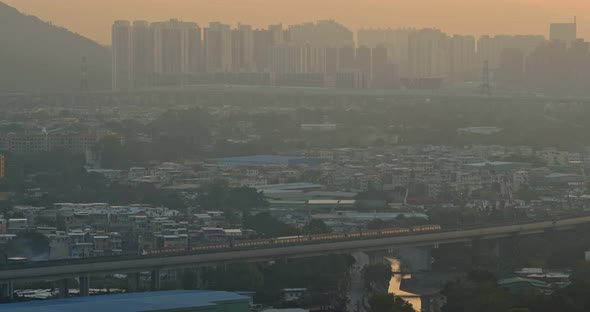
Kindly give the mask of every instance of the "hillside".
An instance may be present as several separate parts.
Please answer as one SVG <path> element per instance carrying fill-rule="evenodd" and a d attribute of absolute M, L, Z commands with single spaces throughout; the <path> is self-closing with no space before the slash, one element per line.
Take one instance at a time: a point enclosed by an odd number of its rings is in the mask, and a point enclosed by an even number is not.
<path fill-rule="evenodd" d="M 110 50 L 89 39 L 64 29 L 42 21 L 36 17 L 23 14 L 14 8 L 0 2 L 0 92 L 7 91 L 63 91 L 80 90 L 80 69 L 83 56 L 87 57 L 89 89 L 94 90 L 110 89 L 111 72 Z"/>

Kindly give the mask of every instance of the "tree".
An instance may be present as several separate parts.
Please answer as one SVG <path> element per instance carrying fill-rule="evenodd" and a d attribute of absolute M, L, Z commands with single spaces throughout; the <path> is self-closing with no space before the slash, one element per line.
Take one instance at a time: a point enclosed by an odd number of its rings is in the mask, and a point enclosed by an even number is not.
<path fill-rule="evenodd" d="M 397 297 L 393 294 L 386 293 L 384 294 L 377 294 L 372 296 L 369 300 L 370 312 L 414 312 L 413 306 L 409 303 L 401 298 Z"/>
<path fill-rule="evenodd" d="M 370 230 L 383 229 L 388 227 L 386 222 L 380 219 L 373 219 L 367 223 L 367 228 Z"/>
<path fill-rule="evenodd" d="M 225 181 L 218 181 L 202 189 L 202 194 L 197 200 L 201 208 L 211 210 L 221 210 L 225 213 L 226 217 L 230 222 L 239 223 L 241 216 L 249 215 L 251 210 L 256 208 L 265 208 L 269 206 L 269 203 L 262 192 L 258 192 L 255 188 L 245 187 L 230 188 Z"/>
<path fill-rule="evenodd" d="M 28 231 L 19 234 L 13 239 L 8 242 L 6 248 L 6 252 L 9 257 L 24 257 L 30 260 L 47 260 L 49 249 L 49 241 L 46 236 L 37 232 Z"/>
<path fill-rule="evenodd" d="M 505 311 L 513 307 L 515 299 L 507 290 L 498 285 L 496 279 L 491 273 L 483 271 L 475 271 L 468 274 L 467 279 L 448 283 L 441 293 L 448 299 L 442 310 L 446 312 L 465 311 L 492 312 Z"/>
<path fill-rule="evenodd" d="M 326 225 L 324 221 L 316 219 L 312 219 L 304 228 L 304 232 L 307 234 L 319 234 L 330 233 L 332 232 L 331 228 Z"/>
<path fill-rule="evenodd" d="M 386 291 L 389 285 L 393 273 L 390 265 L 378 263 L 380 264 L 376 264 L 370 265 L 364 267 L 362 273 L 366 288 L 370 291 L 381 292 Z"/>
<path fill-rule="evenodd" d="M 95 147 L 95 151 L 99 153 L 101 161 L 100 160 L 102 168 L 117 169 L 123 169 L 129 166 L 124 156 L 124 148 L 121 141 L 121 137 L 114 135 L 110 135 L 112 136 L 107 136 L 98 141 Z"/>
<path fill-rule="evenodd" d="M 274 237 L 289 236 L 297 234 L 297 230 L 293 227 L 282 222 L 281 222 L 273 217 L 268 212 L 264 212 L 256 215 L 248 215 L 244 217 L 244 227 L 255 231 L 259 234 L 265 237 Z"/>
<path fill-rule="evenodd" d="M 256 264 L 240 264 L 235 264 L 224 266 L 219 266 L 209 272 L 212 289 L 234 291 L 239 290 L 250 289 L 254 290 L 259 289 L 264 285 L 264 277 L 262 273 L 258 268 Z"/>
<path fill-rule="evenodd" d="M 578 263 L 574 268 L 570 276 L 570 281 L 573 283 L 585 283 L 590 284 L 590 264 L 583 262 L 585 263 Z"/>

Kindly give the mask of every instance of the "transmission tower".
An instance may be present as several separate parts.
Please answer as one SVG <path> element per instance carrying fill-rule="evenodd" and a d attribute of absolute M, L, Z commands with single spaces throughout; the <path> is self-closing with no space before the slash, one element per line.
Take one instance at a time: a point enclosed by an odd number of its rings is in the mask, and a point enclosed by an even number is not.
<path fill-rule="evenodd" d="M 85 56 L 82 57 L 81 70 L 80 90 L 80 91 L 84 92 L 88 92 L 89 90 L 87 72 L 87 61 Z"/>
<path fill-rule="evenodd" d="M 482 95 L 491 95 L 490 76 L 489 66 L 489 62 L 486 60 L 483 65 L 482 74 L 482 80 L 481 89 L 480 91 Z"/>

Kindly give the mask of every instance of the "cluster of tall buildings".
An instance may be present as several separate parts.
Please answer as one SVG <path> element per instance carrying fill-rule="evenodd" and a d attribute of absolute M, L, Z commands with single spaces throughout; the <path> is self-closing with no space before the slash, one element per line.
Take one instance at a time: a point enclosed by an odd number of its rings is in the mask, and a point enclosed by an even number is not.
<path fill-rule="evenodd" d="M 505 35 L 476 37 L 465 35 L 449 35 L 437 29 L 360 29 L 355 43 L 353 32 L 334 21 L 323 21 L 293 25 L 285 28 L 280 24 L 257 30 L 249 25 L 239 24 L 235 27 L 214 21 L 202 29 L 195 23 L 171 20 L 166 22 L 116 21 L 112 29 L 113 59 L 113 90 L 125 90 L 159 86 L 218 83 L 233 84 L 312 86 L 354 88 L 428 87 L 481 80 L 483 64 L 488 62 L 495 84 L 515 89 L 546 84 L 541 75 L 557 66 L 566 75 L 582 75 L 571 72 L 586 67 L 579 62 L 590 62 L 587 43 L 577 38 L 575 22 L 551 24 L 549 42 L 542 35 Z M 558 62 L 560 58 L 565 58 L 567 64 Z"/>

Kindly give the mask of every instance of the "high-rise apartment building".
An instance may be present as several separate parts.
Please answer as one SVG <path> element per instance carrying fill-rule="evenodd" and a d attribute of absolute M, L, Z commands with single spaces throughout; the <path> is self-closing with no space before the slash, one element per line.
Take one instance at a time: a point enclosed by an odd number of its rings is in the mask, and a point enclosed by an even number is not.
<path fill-rule="evenodd" d="M 222 72 L 228 72 L 232 71 L 232 35 L 231 26 L 217 22 L 212 22 L 204 31 L 205 57 L 205 65 L 206 71 L 211 73 Z"/>
<path fill-rule="evenodd" d="M 153 31 L 150 27 L 148 21 L 134 21 L 132 29 L 132 48 L 133 84 L 133 88 L 141 88 L 150 86 L 154 77 L 154 40 Z"/>
<path fill-rule="evenodd" d="M 269 25 L 268 27 L 268 31 L 271 35 L 271 41 L 272 45 L 279 45 L 286 41 L 285 38 L 285 32 L 283 28 L 282 24 L 276 24 L 274 25 Z"/>
<path fill-rule="evenodd" d="M 254 59 L 254 33 L 250 25 L 239 24 L 237 28 L 232 30 L 232 71 L 237 72 L 251 72 L 255 68 Z"/>
<path fill-rule="evenodd" d="M 408 49 L 409 47 L 409 36 L 417 31 L 416 29 L 408 28 L 390 29 L 392 28 L 382 29 L 360 29 L 358 32 L 358 46 L 366 46 L 370 48 L 374 48 L 380 45 L 385 45 L 389 47 L 389 53 L 391 58 L 391 62 L 396 66 L 397 75 L 404 77 L 409 77 Z"/>
<path fill-rule="evenodd" d="M 269 70 L 269 66 L 270 50 L 273 45 L 273 41 L 272 34 L 269 30 L 263 29 L 257 29 L 253 31 L 253 56 L 255 71 L 260 72 L 266 72 Z"/>
<path fill-rule="evenodd" d="M 338 49 L 338 71 L 342 72 L 346 71 L 350 71 L 354 69 L 356 67 L 355 64 L 355 48 L 351 45 L 347 45 L 349 46 L 343 46 Z"/>
<path fill-rule="evenodd" d="M 359 46 L 356 50 L 355 57 L 355 61 L 356 69 L 366 75 L 366 77 L 371 77 L 372 67 L 372 52 L 370 48 L 366 46 Z"/>
<path fill-rule="evenodd" d="M 294 74 L 305 73 L 307 68 L 307 54 L 304 45 L 300 45 L 285 43 L 271 47 L 269 55 L 270 57 L 270 65 L 269 63 L 270 72 L 280 74 L 285 73 Z"/>
<path fill-rule="evenodd" d="M 578 39 L 570 45 L 568 52 L 568 57 L 571 64 L 572 70 L 572 85 L 579 94 L 583 94 L 583 93 L 587 88 L 590 84 L 590 43 L 582 39 Z"/>
<path fill-rule="evenodd" d="M 145 21 L 137 21 L 132 24 L 127 21 L 118 21 L 114 23 L 112 40 L 113 52 L 112 80 L 113 90 L 125 90 L 148 87 L 155 84 L 163 84 L 171 81 L 175 83 L 181 82 L 188 75 L 202 71 L 202 61 L 201 30 L 197 24 L 175 20 L 150 24 Z"/>
<path fill-rule="evenodd" d="M 112 27 L 112 89 L 116 91 L 127 90 L 133 88 L 133 55 L 132 48 L 133 44 L 131 23 L 128 21 L 115 21 Z"/>
<path fill-rule="evenodd" d="M 391 48 L 384 44 L 382 44 L 372 49 L 372 57 L 371 61 L 372 69 L 371 71 L 372 73 L 370 81 L 370 86 L 374 88 L 388 88 L 393 87 L 396 83 L 396 77 L 395 66 L 391 62 L 391 54 L 390 52 Z"/>
<path fill-rule="evenodd" d="M 526 58 L 541 44 L 545 41 L 545 37 L 538 35 L 498 35 L 496 36 L 484 36 L 480 37 L 477 43 L 477 67 L 482 68 L 484 62 L 487 61 L 491 70 L 498 68 L 501 54 L 504 49 L 517 49 L 523 52 Z"/>
<path fill-rule="evenodd" d="M 565 94 L 570 87 L 572 79 L 566 44 L 560 41 L 556 40 L 543 43 L 537 47 L 526 60 L 526 78 L 529 90 L 533 90 L 537 92 L 556 94 Z"/>
<path fill-rule="evenodd" d="M 563 43 L 568 47 L 577 39 L 577 24 L 574 17 L 574 23 L 554 23 L 550 24 L 550 35 L 549 37 L 551 41 L 559 41 Z"/>
<path fill-rule="evenodd" d="M 332 20 L 326 20 L 315 23 L 308 23 L 293 25 L 289 26 L 290 42 L 302 44 L 304 43 L 308 43 L 315 46 L 327 46 L 336 47 L 350 45 L 354 44 L 352 31 L 351 31 L 342 25 Z"/>
<path fill-rule="evenodd" d="M 450 59 L 449 69 L 450 71 L 449 76 L 454 81 L 465 81 L 474 79 L 480 71 L 479 67 L 476 65 L 476 61 L 475 38 L 472 36 L 465 36 L 455 35 L 450 38 L 450 53 L 449 51 Z"/>
<path fill-rule="evenodd" d="M 423 29 L 414 33 L 409 36 L 409 48 L 408 52 L 409 78 L 414 79 L 429 79 L 433 78 L 440 79 L 447 79 L 450 67 L 449 60 L 450 51 L 449 38 L 445 33 L 437 29 Z"/>
<path fill-rule="evenodd" d="M 189 22 L 184 22 L 176 20 L 169 20 L 171 21 L 152 23 L 154 47 L 154 71 L 159 77 L 187 75 L 198 72 L 200 68 L 201 44 L 201 30 L 197 24 Z"/>
<path fill-rule="evenodd" d="M 500 88 L 510 90 L 520 90 L 524 87 L 525 61 L 525 56 L 522 50 L 515 48 L 505 48 L 500 55 L 499 65 L 495 77 L 495 83 Z"/>

